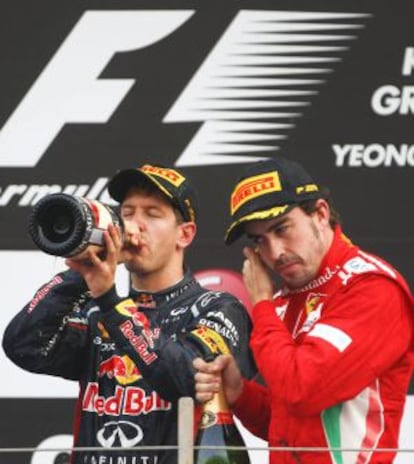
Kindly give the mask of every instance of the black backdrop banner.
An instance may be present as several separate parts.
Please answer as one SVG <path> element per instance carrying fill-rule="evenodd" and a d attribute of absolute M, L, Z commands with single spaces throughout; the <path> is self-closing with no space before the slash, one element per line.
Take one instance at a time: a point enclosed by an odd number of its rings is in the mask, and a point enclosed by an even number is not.
<path fill-rule="evenodd" d="M 222 265 L 238 269 L 241 259 L 238 247 L 225 248 L 222 235 L 228 218 L 228 193 L 243 163 L 279 153 L 302 162 L 317 179 L 331 188 L 348 234 L 360 245 L 388 259 L 413 283 L 411 260 L 414 224 L 410 192 L 414 162 L 413 123 L 414 101 L 414 41 L 412 23 L 414 8 L 411 1 L 338 1 L 328 2 L 282 1 L 171 2 L 92 1 L 8 3 L 1 14 L 2 55 L 0 127 L 0 210 L 2 226 L 0 249 L 30 249 L 34 247 L 26 232 L 29 209 L 44 194 L 60 190 L 105 200 L 106 180 L 119 168 L 135 166 L 147 161 L 180 166 L 199 187 L 202 212 L 198 240 L 189 258 L 194 268 Z"/>

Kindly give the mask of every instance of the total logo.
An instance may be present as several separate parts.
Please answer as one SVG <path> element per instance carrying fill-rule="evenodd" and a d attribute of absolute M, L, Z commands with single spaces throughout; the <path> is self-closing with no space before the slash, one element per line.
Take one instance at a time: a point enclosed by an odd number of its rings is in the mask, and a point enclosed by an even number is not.
<path fill-rule="evenodd" d="M 199 123 L 199 129 L 175 161 L 176 166 L 193 166 L 244 163 L 264 158 L 279 148 L 278 141 L 286 139 L 331 73 L 358 36 L 359 32 L 372 15 L 363 13 L 260 10 L 239 10 L 216 43 L 162 119 L 163 124 Z M 0 133 L 0 167 L 35 167 L 66 124 L 106 124 L 141 76 L 120 79 L 99 77 L 116 54 L 140 50 L 163 40 L 174 40 L 174 33 L 186 24 L 196 12 L 192 10 L 152 10 L 104 11 L 94 10 L 84 12 L 4 125 Z"/>

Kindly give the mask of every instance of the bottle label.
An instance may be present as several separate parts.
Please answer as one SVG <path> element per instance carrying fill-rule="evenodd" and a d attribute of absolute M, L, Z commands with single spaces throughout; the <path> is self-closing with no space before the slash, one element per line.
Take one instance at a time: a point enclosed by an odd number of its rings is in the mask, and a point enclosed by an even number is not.
<path fill-rule="evenodd" d="M 200 423 L 199 428 L 204 429 L 215 425 L 232 424 L 234 423 L 232 413 L 228 412 L 219 412 L 215 413 L 211 411 L 204 411 L 202 414 Z"/>
<path fill-rule="evenodd" d="M 222 354 L 226 354 L 231 353 L 226 343 L 223 338 L 215 331 L 205 326 L 198 326 L 197 328 L 191 331 L 192 336 L 199 342 L 201 342 L 202 346 L 208 349 L 209 353 L 216 355 Z"/>

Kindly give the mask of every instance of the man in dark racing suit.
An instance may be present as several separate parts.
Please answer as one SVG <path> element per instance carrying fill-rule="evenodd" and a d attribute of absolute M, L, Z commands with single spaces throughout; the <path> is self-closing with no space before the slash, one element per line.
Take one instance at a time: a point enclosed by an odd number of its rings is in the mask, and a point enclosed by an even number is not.
<path fill-rule="evenodd" d="M 191 244 L 196 232 L 196 214 L 194 192 L 188 180 L 179 171 L 157 166 L 145 165 L 139 168 L 119 171 L 109 183 L 108 189 L 113 198 L 120 202 L 124 228 L 123 238 L 119 228 L 111 224 L 104 233 L 105 254 L 90 246 L 86 259 L 65 259 L 69 269 L 56 275 L 36 292 L 33 298 L 9 324 L 3 337 L 3 347 L 8 357 L 16 364 L 29 371 L 58 376 L 79 381 L 80 390 L 75 417 L 74 448 L 97 446 L 97 450 L 72 451 L 73 464 L 171 464 L 177 461 L 177 451 L 161 447 L 177 445 L 177 407 L 180 396 L 195 396 L 193 358 L 217 353 L 224 342 L 237 360 L 244 375 L 250 379 L 256 370 L 247 347 L 251 327 L 249 316 L 242 304 L 230 294 L 205 290 L 199 285 L 184 264 L 185 249 Z M 127 299 L 118 296 L 115 285 L 115 271 L 120 262 L 124 263 L 131 275 L 131 290 Z"/>

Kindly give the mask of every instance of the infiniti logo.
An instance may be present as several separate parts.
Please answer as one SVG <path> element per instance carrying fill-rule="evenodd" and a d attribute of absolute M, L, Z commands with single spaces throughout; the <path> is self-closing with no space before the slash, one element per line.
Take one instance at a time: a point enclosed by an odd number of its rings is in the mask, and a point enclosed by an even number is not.
<path fill-rule="evenodd" d="M 173 316 L 177 316 L 181 314 L 184 314 L 190 308 L 188 307 L 181 307 L 173 309 L 170 313 Z"/>
<path fill-rule="evenodd" d="M 107 447 L 120 446 L 125 448 L 132 447 L 140 442 L 143 437 L 143 433 L 140 427 L 137 425 L 127 421 L 112 421 L 106 423 L 103 428 L 98 431 L 97 436 L 97 440 L 102 447 Z"/>

